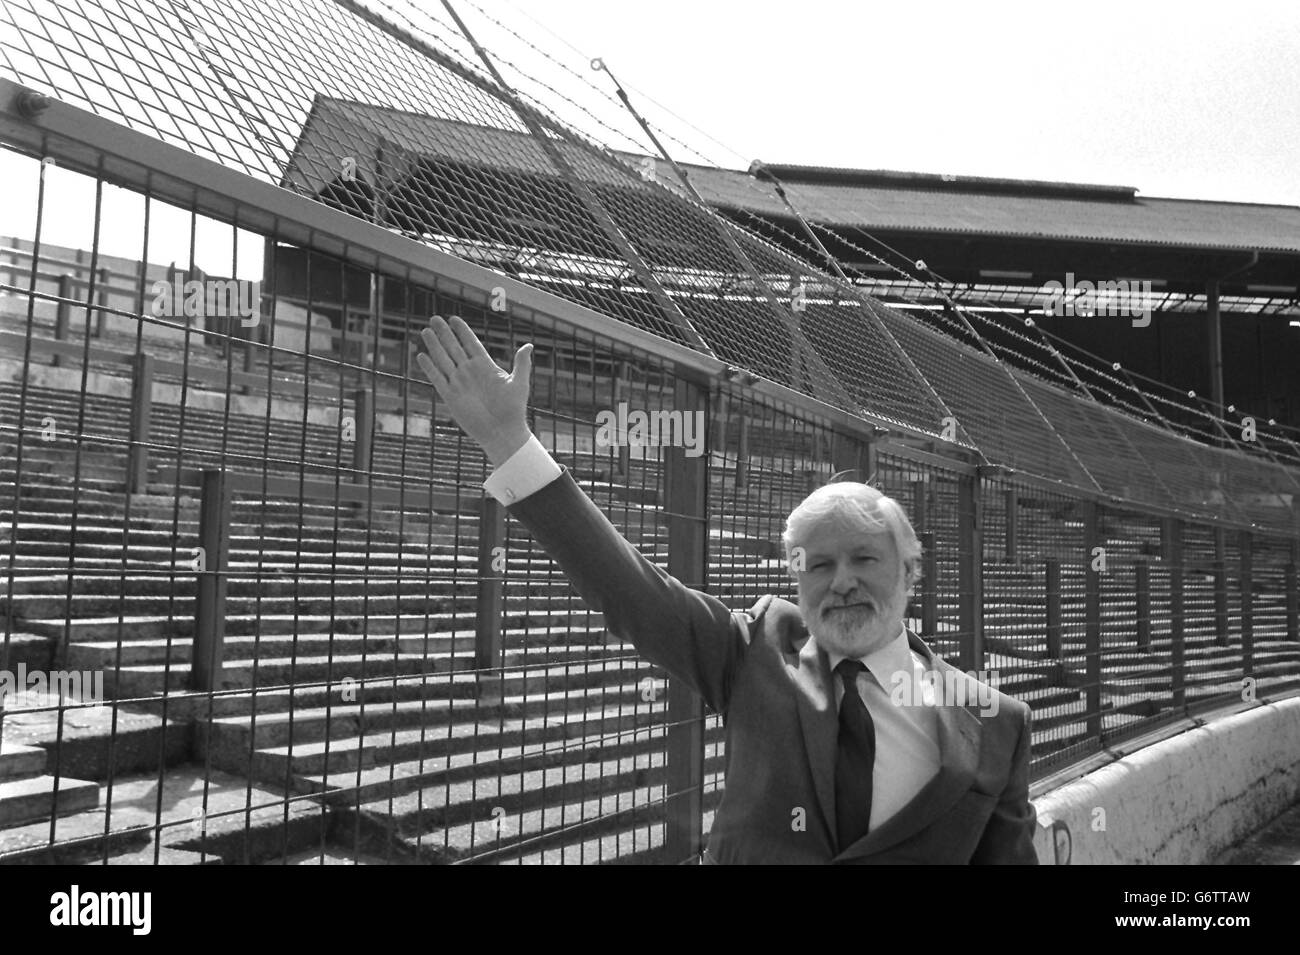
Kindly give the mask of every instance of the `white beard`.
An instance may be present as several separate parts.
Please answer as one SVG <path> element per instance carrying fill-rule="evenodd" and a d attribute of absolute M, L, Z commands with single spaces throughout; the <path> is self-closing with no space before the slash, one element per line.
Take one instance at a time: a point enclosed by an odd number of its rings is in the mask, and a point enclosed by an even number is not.
<path fill-rule="evenodd" d="M 827 604 L 814 608 L 808 606 L 803 595 L 799 596 L 799 607 L 809 631 L 820 647 L 829 652 L 852 658 L 859 658 L 882 647 L 900 633 L 908 600 L 907 587 L 901 582 L 883 608 L 878 604 L 874 610 L 862 607 L 832 613 L 827 617 L 822 617 L 819 611 L 824 610 Z"/>

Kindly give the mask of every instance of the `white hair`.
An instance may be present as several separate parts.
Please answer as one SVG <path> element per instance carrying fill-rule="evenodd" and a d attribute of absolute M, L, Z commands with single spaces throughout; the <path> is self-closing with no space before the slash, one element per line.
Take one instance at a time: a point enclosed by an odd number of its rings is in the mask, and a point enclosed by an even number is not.
<path fill-rule="evenodd" d="M 787 561 L 793 574 L 792 552 L 811 524 L 828 517 L 840 517 L 846 525 L 858 527 L 865 534 L 890 532 L 905 570 L 905 585 L 909 590 L 921 577 L 922 546 L 904 509 L 897 501 L 870 485 L 849 481 L 828 483 L 809 494 L 788 516 L 782 537 Z"/>

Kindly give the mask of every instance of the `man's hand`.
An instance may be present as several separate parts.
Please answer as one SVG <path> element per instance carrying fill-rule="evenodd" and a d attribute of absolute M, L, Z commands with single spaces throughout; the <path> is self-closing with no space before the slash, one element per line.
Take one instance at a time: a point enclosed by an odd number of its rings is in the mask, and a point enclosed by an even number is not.
<path fill-rule="evenodd" d="M 529 440 L 531 434 L 527 425 L 526 406 L 530 391 L 532 343 L 521 346 L 514 357 L 513 370 L 508 374 L 496 364 L 478 337 L 460 317 L 452 317 L 450 324 L 439 316 L 433 316 L 430 328 L 422 330 L 421 337 L 429 353 L 417 352 L 417 361 L 456 422 L 483 450 L 494 467 L 498 467 Z"/>

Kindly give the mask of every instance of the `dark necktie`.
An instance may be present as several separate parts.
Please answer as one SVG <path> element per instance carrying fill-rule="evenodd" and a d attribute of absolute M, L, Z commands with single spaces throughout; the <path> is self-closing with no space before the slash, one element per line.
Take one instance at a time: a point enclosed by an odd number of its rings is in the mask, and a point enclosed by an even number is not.
<path fill-rule="evenodd" d="M 838 847 L 841 852 L 868 832 L 872 798 L 872 773 L 875 755 L 875 731 L 873 721 L 859 693 L 857 682 L 858 673 L 866 667 L 861 661 L 845 659 L 834 668 L 844 687 L 844 695 L 839 710 L 838 746 L 835 773 L 835 792 Z"/>

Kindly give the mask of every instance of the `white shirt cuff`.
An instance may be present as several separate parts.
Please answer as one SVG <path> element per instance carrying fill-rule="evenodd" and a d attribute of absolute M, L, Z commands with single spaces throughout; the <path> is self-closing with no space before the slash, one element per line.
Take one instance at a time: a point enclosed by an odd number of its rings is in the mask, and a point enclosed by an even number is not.
<path fill-rule="evenodd" d="M 545 487 L 562 474 L 562 469 L 534 434 L 527 442 L 489 476 L 483 485 L 484 489 L 503 505 L 509 506 Z"/>

